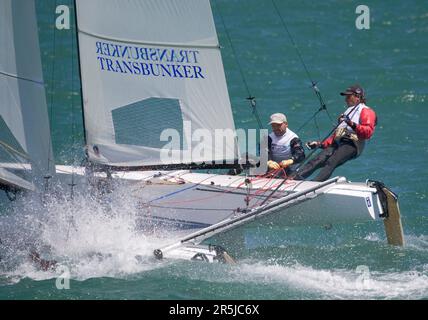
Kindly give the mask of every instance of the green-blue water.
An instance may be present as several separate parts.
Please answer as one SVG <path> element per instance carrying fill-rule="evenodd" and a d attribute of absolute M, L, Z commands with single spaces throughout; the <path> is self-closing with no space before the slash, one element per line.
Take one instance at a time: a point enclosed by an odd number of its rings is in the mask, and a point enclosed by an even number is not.
<path fill-rule="evenodd" d="M 0 299 L 366 299 L 428 299 L 428 172 L 427 168 L 428 146 L 426 131 L 428 120 L 428 41 L 428 3 L 424 1 L 376 1 L 369 4 L 371 19 L 370 30 L 358 30 L 355 25 L 357 1 L 277 1 L 277 5 L 298 47 L 312 77 L 318 84 L 333 120 L 344 110 L 344 100 L 338 93 L 351 84 L 358 82 L 367 90 L 368 104 L 376 110 L 379 120 L 374 136 L 367 146 L 362 156 L 337 169 L 334 174 L 347 176 L 350 181 L 381 180 L 399 195 L 406 245 L 405 249 L 387 246 L 382 224 L 346 225 L 331 230 L 303 228 L 293 233 L 291 239 L 280 247 L 254 251 L 244 256 L 244 260 L 233 266 L 183 262 L 155 263 L 149 259 L 152 247 L 151 238 L 131 233 L 132 219 L 126 212 L 127 204 L 109 218 L 96 207 L 79 198 L 74 209 L 59 203 L 48 208 L 58 216 L 67 216 L 71 211 L 82 224 L 82 232 L 65 244 L 67 255 L 76 257 L 83 247 L 110 255 L 105 260 L 95 255 L 71 263 L 71 281 L 69 290 L 59 290 L 55 288 L 56 273 L 38 271 L 20 254 L 2 249 L 0 264 Z M 217 0 L 211 2 L 219 37 L 236 127 L 241 128 L 258 128 L 246 98 L 248 94 L 236 61 L 240 63 L 250 93 L 257 98 L 257 108 L 263 122 L 267 124 L 270 113 L 286 112 L 291 129 L 296 129 L 318 110 L 319 104 L 312 90 L 306 73 L 270 0 Z M 55 156 L 58 163 L 79 163 L 83 154 L 83 132 L 74 30 L 54 31 L 56 0 L 38 0 L 37 4 L 41 50 Z M 332 126 L 326 112 L 322 112 L 299 133 L 303 141 L 327 134 Z M 53 245 L 55 225 L 38 237 Z M 220 11 L 235 49 L 234 55 L 220 16 Z M 362 278 L 362 265 L 369 270 L 368 280 L 364 282 Z M 20 214 L 31 218 L 32 208 L 25 208 Z M 14 240 L 22 227 L 18 224 L 13 228 Z M 135 261 L 135 253 L 144 254 L 141 261 Z M 3 243 L 8 241 L 7 235 L 2 234 Z M 67 0 L 60 4 L 72 4 Z"/>

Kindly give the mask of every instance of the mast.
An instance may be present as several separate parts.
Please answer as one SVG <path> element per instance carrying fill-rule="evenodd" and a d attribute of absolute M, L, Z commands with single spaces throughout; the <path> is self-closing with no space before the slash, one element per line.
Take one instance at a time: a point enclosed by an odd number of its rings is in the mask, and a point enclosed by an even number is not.
<path fill-rule="evenodd" d="M 85 147 L 87 144 L 87 136 L 84 111 L 84 106 L 82 78 L 81 68 L 80 57 L 79 36 L 78 34 L 79 30 L 78 26 L 77 9 L 77 5 L 76 0 L 73 0 L 74 8 L 74 12 L 75 24 L 74 22 L 75 30 L 76 43 L 77 53 L 77 62 L 79 75 L 80 91 L 81 108 L 82 114 L 82 119 L 84 134 L 84 139 Z"/>

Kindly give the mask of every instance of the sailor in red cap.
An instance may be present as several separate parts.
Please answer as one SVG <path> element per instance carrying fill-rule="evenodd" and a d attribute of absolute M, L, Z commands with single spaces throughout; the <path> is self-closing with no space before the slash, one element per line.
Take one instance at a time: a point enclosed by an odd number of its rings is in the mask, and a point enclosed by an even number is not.
<path fill-rule="evenodd" d="M 310 149 L 319 148 L 324 149 L 318 156 L 299 169 L 296 179 L 303 179 L 309 176 L 316 170 L 321 168 L 319 174 L 315 177 L 314 181 L 325 181 L 331 176 L 335 168 L 343 164 L 347 161 L 358 157 L 362 152 L 366 141 L 372 137 L 377 121 L 376 113 L 364 103 L 366 102 L 364 89 L 358 84 L 348 87 L 344 92 L 339 93 L 344 97 L 348 108 L 338 119 L 338 126 L 334 133 L 324 141 L 316 141 L 308 142 L 307 145 Z"/>

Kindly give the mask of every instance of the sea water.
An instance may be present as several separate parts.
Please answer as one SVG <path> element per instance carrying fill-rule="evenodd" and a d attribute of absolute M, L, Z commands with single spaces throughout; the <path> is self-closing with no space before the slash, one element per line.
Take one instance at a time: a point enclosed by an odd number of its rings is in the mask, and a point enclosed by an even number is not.
<path fill-rule="evenodd" d="M 77 195 L 71 200 L 65 187 L 62 196 L 40 203 L 39 198 L 17 202 L 14 210 L 8 210 L 8 199 L 1 195 L 0 299 L 428 299 L 428 172 L 427 168 L 428 142 L 426 135 L 428 119 L 428 42 L 428 5 L 425 1 L 381 2 L 370 3 L 370 29 L 357 29 L 357 1 L 274 1 L 313 80 L 317 83 L 328 108 L 298 132 L 303 141 L 325 137 L 346 105 L 339 93 L 351 84 L 360 83 L 366 90 L 369 104 L 378 114 L 378 124 L 374 135 L 361 156 L 337 169 L 334 174 L 346 176 L 350 181 L 380 180 L 398 194 L 406 245 L 402 248 L 387 246 L 382 223 L 334 226 L 330 228 L 310 227 L 293 230 L 272 230 L 266 234 L 247 235 L 248 248 L 236 265 L 209 264 L 183 261 L 155 261 L 152 250 L 175 240 L 166 234 L 143 233 L 138 231 L 138 209 L 131 201 L 133 194 L 122 193 L 102 205 L 90 195 Z M 282 112 L 287 115 L 290 128 L 295 131 L 321 107 L 311 87 L 311 82 L 271 0 L 215 0 L 211 2 L 219 38 L 236 128 L 258 128 L 247 98 L 249 94 L 256 97 L 257 109 L 266 128 L 270 113 Z M 37 6 L 41 52 L 56 163 L 79 165 L 83 157 L 84 140 L 74 19 L 70 30 L 54 29 L 56 0 L 38 0 Z M 44 258 L 60 262 L 56 270 L 42 271 L 27 257 L 32 248 L 39 250 Z M 263 248 L 250 248 L 257 237 L 273 240 Z M 275 234 L 289 232 L 285 240 L 275 243 Z M 72 1 L 67 0 L 60 3 L 72 7 Z"/>

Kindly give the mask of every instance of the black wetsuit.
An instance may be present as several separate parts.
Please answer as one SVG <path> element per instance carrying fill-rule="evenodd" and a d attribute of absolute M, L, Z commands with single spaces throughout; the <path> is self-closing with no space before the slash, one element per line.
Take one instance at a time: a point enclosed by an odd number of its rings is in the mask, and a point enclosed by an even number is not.
<path fill-rule="evenodd" d="M 354 158 L 358 155 L 358 151 L 357 147 L 353 141 L 347 140 L 342 140 L 338 145 L 336 142 L 324 149 L 317 157 L 310 161 L 299 170 L 298 169 L 298 174 L 294 179 L 304 179 L 311 175 L 314 171 L 322 167 L 323 167 L 317 176 L 312 181 L 324 181 L 328 179 L 332 174 L 335 169 L 344 163 Z"/>

